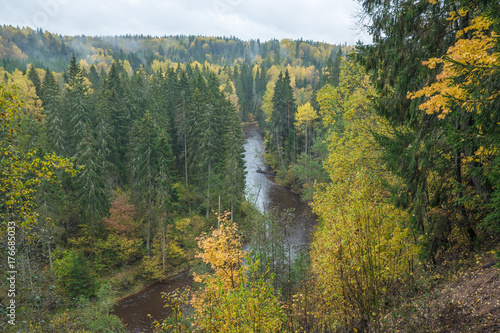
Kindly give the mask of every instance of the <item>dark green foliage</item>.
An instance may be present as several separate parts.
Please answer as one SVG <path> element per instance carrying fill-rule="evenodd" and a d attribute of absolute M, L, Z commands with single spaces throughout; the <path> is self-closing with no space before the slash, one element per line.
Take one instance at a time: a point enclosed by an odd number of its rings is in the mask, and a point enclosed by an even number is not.
<path fill-rule="evenodd" d="M 227 117 L 227 121 L 225 125 L 226 132 L 223 138 L 224 150 L 225 158 L 224 156 L 223 183 L 221 194 L 230 202 L 231 221 L 233 221 L 234 213 L 234 206 L 240 203 L 243 199 L 245 187 L 245 177 L 244 154 L 243 146 L 244 142 L 239 118 L 234 106 L 228 101 L 224 102 L 223 109 Z"/>
<path fill-rule="evenodd" d="M 76 58 L 73 56 L 68 68 L 68 87 L 65 92 L 65 99 L 63 103 L 67 116 L 68 140 L 67 148 L 65 150 L 67 156 L 74 156 L 79 142 L 81 142 L 83 138 L 85 127 L 91 125 L 91 114 L 90 105 L 87 92 L 88 90 L 84 83 L 84 77 L 80 67 L 76 62 Z"/>
<path fill-rule="evenodd" d="M 91 226 L 94 237 L 97 233 L 97 222 L 107 215 L 109 210 L 109 200 L 107 194 L 108 189 L 105 182 L 105 162 L 97 150 L 97 143 L 88 125 L 85 125 L 82 135 L 83 136 L 77 147 L 76 156 L 76 163 L 83 165 L 83 169 L 77 177 L 76 184 L 77 199 L 80 207 L 83 220 Z"/>
<path fill-rule="evenodd" d="M 340 73 L 340 66 L 342 55 L 342 50 L 339 46 L 339 48 L 333 61 L 332 58 L 328 58 L 324 72 L 322 80 L 322 85 L 329 84 L 335 87 L 339 85 Z"/>
<path fill-rule="evenodd" d="M 127 177 L 126 170 L 126 157 L 128 141 L 129 128 L 128 123 L 129 115 L 129 111 L 125 103 L 125 90 L 124 86 L 126 82 L 122 79 L 122 75 L 115 61 L 110 68 L 109 74 L 104 81 L 102 88 L 104 92 L 103 99 L 106 104 L 106 109 L 100 110 L 105 112 L 108 120 L 109 132 L 112 142 L 110 146 L 110 153 L 111 157 L 110 161 L 116 168 L 118 183 L 120 185 L 124 183 Z"/>
<path fill-rule="evenodd" d="M 472 241 L 476 239 L 479 225 L 494 229 L 492 222 L 497 214 L 491 202 L 496 200 L 494 184 L 499 184 L 494 172 L 489 172 L 495 163 L 491 163 L 487 166 L 477 162 L 465 162 L 479 147 L 498 146 L 498 98 L 491 100 L 489 109 L 476 114 L 464 112 L 458 103 L 452 106 L 453 111 L 444 119 L 440 119 L 434 114 L 429 115 L 418 108 L 423 99 L 409 100 L 407 92 L 416 91 L 435 79 L 438 70 L 422 66 L 421 61 L 436 57 L 442 57 L 455 41 L 455 33 L 469 24 L 471 17 L 467 15 L 451 24 L 447 19 L 450 12 L 467 7 L 473 12 L 477 10 L 491 10 L 486 3 L 474 3 L 467 1 L 445 1 L 437 5 L 424 1 L 378 1 L 366 0 L 362 2 L 364 11 L 371 19 L 370 33 L 374 36 L 374 44 L 358 46 L 358 58 L 371 74 L 378 96 L 374 101 L 374 106 L 378 114 L 386 119 L 391 126 L 390 135 L 374 134 L 385 149 L 384 157 L 389 169 L 404 181 L 401 185 L 393 189 L 395 202 L 411 211 L 414 234 L 423 236 L 424 255 L 433 260 L 438 248 L 450 246 L 452 230 L 458 230 Z M 485 100 L 498 86 L 498 80 L 493 79 L 481 88 L 474 84 L 467 88 L 470 96 Z M 493 16 L 497 23 L 499 17 Z M 483 97 L 476 94 L 485 93 Z"/>
<path fill-rule="evenodd" d="M 133 137 L 130 168 L 133 194 L 146 223 L 146 236 L 148 256 L 150 249 L 150 243 L 154 225 L 161 219 L 162 215 L 166 210 L 166 205 L 171 195 L 172 173 L 171 169 L 172 161 L 172 153 L 171 148 L 165 133 L 154 122 L 150 112 L 146 112 L 143 118 L 134 125 L 132 136 Z"/>
<path fill-rule="evenodd" d="M 297 109 L 292 89 L 290 85 L 290 78 L 287 70 L 284 76 L 281 72 L 277 80 L 273 100 L 273 111 L 270 122 L 269 132 L 268 147 L 277 153 L 280 168 L 286 167 L 290 162 L 295 161 L 296 150 L 295 115 Z"/>
<path fill-rule="evenodd" d="M 81 296 L 89 297 L 93 295 L 95 291 L 95 279 L 91 272 L 89 265 L 82 252 L 78 252 L 73 250 L 68 251 L 55 261 L 55 272 L 61 286 L 68 295 L 70 297 L 75 299 Z"/>
<path fill-rule="evenodd" d="M 47 116 L 46 120 L 47 134 L 52 149 L 56 154 L 64 156 L 66 153 L 67 144 L 66 140 L 68 136 L 67 129 L 67 125 L 68 121 L 63 112 L 63 109 L 60 104 L 61 102 L 61 98 L 59 88 L 51 71 L 47 70 L 43 83 L 43 104 L 44 112 Z"/>
<path fill-rule="evenodd" d="M 36 70 L 32 65 L 28 71 L 27 73 L 29 78 L 35 86 L 36 94 L 40 99 L 42 95 L 42 83 Z"/>

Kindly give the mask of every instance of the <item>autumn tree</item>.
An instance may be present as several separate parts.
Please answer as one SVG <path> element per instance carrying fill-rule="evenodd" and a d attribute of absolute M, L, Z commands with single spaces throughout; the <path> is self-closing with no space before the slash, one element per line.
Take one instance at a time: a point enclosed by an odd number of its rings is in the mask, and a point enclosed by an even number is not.
<path fill-rule="evenodd" d="M 35 210 L 35 196 L 42 180 L 57 181 L 56 170 L 64 170 L 70 175 L 74 175 L 76 171 L 69 160 L 59 157 L 54 154 L 47 154 L 40 157 L 37 151 L 21 151 L 18 145 L 18 137 L 21 135 L 17 126 L 19 118 L 21 117 L 24 106 L 19 94 L 12 88 L 0 85 L 1 129 L 2 134 L 0 141 L 2 185 L 2 205 L 1 216 L 4 224 L 11 220 L 20 230 L 28 230 L 37 223 L 37 214 Z"/>
<path fill-rule="evenodd" d="M 309 102 L 307 103 L 299 107 L 298 107 L 296 116 L 297 126 L 301 132 L 305 134 L 304 152 L 308 155 L 309 149 L 309 135 L 308 135 L 315 120 L 318 119 L 318 115 Z"/>
<path fill-rule="evenodd" d="M 473 18 L 469 25 L 456 33 L 456 42 L 448 48 L 446 55 L 440 58 L 431 58 L 422 64 L 431 69 L 442 68 L 436 77 L 436 81 L 427 85 L 418 91 L 408 93 L 408 98 L 422 100 L 419 109 L 430 115 L 436 115 L 450 146 L 454 146 L 453 153 L 456 174 L 455 201 L 460 209 L 462 224 L 467 225 L 468 215 L 474 214 L 478 219 L 485 219 L 480 224 L 490 229 L 500 231 L 500 226 L 497 222 L 498 211 L 495 205 L 487 205 L 491 197 L 498 198 L 496 179 L 493 175 L 498 167 L 497 161 L 499 138 L 497 119 L 499 115 L 496 106 L 500 98 L 499 87 L 493 79 L 499 75 L 495 65 L 500 58 L 500 53 L 496 51 L 498 35 L 492 28 L 493 22 L 487 12 Z M 458 24 L 472 15 L 466 7 L 450 14 L 449 20 Z M 426 100 L 418 99 L 425 96 Z"/>
<path fill-rule="evenodd" d="M 409 217 L 403 210 L 395 209 L 389 199 L 385 183 L 395 183 L 399 181 L 381 167 L 380 149 L 370 132 L 386 130 L 387 124 L 370 109 L 369 96 L 373 96 L 374 91 L 361 67 L 354 62 L 342 60 L 340 87 L 334 90 L 322 89 L 318 95 L 318 99 L 325 124 L 331 129 L 328 141 L 329 156 L 325 163 L 325 167 L 331 179 L 331 184 L 318 185 L 313 204 L 314 212 L 319 216 L 319 225 L 312 244 L 311 261 L 317 295 L 321 295 L 318 304 L 318 323 L 329 329 L 347 325 L 352 327 L 357 320 L 359 324 L 356 329 L 364 329 L 369 321 L 379 319 L 378 309 L 387 292 L 384 286 L 409 274 L 409 265 L 416 253 L 416 248 L 410 241 L 407 226 Z M 345 125 L 342 131 L 337 131 L 332 120 L 339 119 L 331 105 L 336 105 L 336 110 L 342 110 L 341 116 Z"/>
<path fill-rule="evenodd" d="M 200 249 L 198 256 L 214 270 L 214 274 L 195 275 L 194 279 L 203 283 L 202 289 L 193 294 L 190 302 L 195 310 L 192 327 L 206 331 L 221 331 L 228 332 L 237 331 L 274 332 L 282 330 L 284 320 L 283 311 L 276 296 L 270 280 L 260 279 L 248 282 L 245 273 L 257 269 L 256 262 L 249 261 L 247 266 L 243 266 L 244 251 L 241 250 L 241 239 L 236 224 L 230 222 L 226 213 L 221 218 L 220 228 L 213 230 L 211 234 L 202 234 L 198 242 Z M 172 331 L 172 318 L 155 324 L 155 332 L 163 332 Z M 184 322 L 183 315 L 176 312 L 175 327 Z"/>

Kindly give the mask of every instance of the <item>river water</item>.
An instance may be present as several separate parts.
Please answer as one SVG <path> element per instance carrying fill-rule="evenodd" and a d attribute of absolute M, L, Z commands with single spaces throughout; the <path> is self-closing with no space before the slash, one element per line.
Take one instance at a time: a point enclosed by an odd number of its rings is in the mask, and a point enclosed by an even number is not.
<path fill-rule="evenodd" d="M 246 196 L 248 201 L 254 203 L 262 213 L 273 207 L 281 209 L 295 209 L 295 222 L 291 230 L 289 239 L 293 246 L 292 251 L 296 253 L 308 246 L 314 219 L 308 206 L 301 201 L 299 196 L 287 189 L 273 182 L 272 176 L 257 172 L 257 170 L 265 170 L 262 154 L 265 149 L 262 134 L 255 123 L 244 124 L 245 150 L 245 164 L 247 173 L 246 180 Z M 150 326 L 155 319 L 159 320 L 166 317 L 167 313 L 161 296 L 162 292 L 168 293 L 178 288 L 183 289 L 192 284 L 192 278 L 187 270 L 169 279 L 158 282 L 131 296 L 119 302 L 114 309 L 115 314 L 124 322 L 130 333 L 151 332 Z"/>

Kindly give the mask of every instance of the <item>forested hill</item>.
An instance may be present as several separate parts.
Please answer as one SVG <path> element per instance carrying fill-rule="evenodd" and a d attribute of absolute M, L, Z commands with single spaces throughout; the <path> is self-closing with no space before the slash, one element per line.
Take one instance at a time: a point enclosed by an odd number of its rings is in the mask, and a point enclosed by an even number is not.
<path fill-rule="evenodd" d="M 263 43 L 258 40 L 243 41 L 234 37 L 170 36 L 161 37 L 138 35 L 112 36 L 64 36 L 48 32 L 41 29 L 19 28 L 4 25 L 0 30 L 0 66 L 9 71 L 16 69 L 26 69 L 27 63 L 32 63 L 35 67 L 46 68 L 59 72 L 65 70 L 73 53 L 79 59 L 84 59 L 89 65 L 110 64 L 113 59 L 128 61 L 133 71 L 142 65 L 150 66 L 154 60 L 161 61 L 169 60 L 173 62 L 187 63 L 196 61 L 200 63 L 207 62 L 224 66 L 232 66 L 236 60 L 251 63 L 257 62 L 268 68 L 274 65 L 295 65 L 308 67 L 313 66 L 318 69 L 325 67 L 328 59 L 333 57 L 341 46 L 309 41 L 284 39 L 280 41 L 274 39 Z"/>

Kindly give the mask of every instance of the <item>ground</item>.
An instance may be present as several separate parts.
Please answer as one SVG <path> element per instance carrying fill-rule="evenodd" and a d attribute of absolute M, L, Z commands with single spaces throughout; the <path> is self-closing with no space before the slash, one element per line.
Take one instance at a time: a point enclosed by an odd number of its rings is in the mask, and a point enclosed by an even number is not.
<path fill-rule="evenodd" d="M 382 318 L 380 332 L 425 332 L 456 333 L 469 332 L 500 333 L 500 264 L 486 268 L 481 266 L 494 260 L 494 251 L 483 252 L 479 253 L 461 251 L 460 255 L 457 259 L 457 254 L 442 260 L 434 271 L 427 273 L 426 288 L 418 288 L 418 292 L 392 309 Z"/>

